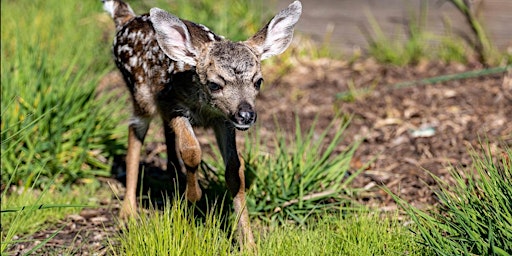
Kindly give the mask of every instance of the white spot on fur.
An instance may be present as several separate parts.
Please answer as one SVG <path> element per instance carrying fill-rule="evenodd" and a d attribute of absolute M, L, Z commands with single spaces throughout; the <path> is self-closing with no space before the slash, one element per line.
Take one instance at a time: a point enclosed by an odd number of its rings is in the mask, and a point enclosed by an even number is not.
<path fill-rule="evenodd" d="M 173 72 L 174 74 L 174 62 L 171 62 L 167 71 L 167 72 L 172 74 Z"/>
<path fill-rule="evenodd" d="M 177 67 L 175 68 L 177 68 L 179 72 L 184 72 L 185 70 L 185 63 L 181 61 L 177 61 L 176 64 Z"/>
<path fill-rule="evenodd" d="M 133 68 L 134 67 L 138 65 L 138 57 L 136 56 L 132 56 L 134 57 L 130 57 L 129 62 L 129 66 L 130 64 Z"/>
<path fill-rule="evenodd" d="M 208 36 L 211 41 L 215 41 L 215 37 L 214 34 L 210 33 L 208 33 Z"/>

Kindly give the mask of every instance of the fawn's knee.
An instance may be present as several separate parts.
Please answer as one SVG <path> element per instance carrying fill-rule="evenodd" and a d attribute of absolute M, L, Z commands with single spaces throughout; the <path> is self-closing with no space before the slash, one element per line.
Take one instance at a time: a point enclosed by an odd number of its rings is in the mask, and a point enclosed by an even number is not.
<path fill-rule="evenodd" d="M 195 145 L 193 146 L 189 146 L 181 148 L 180 149 L 180 155 L 184 165 L 188 172 L 190 171 L 195 172 L 201 161 L 201 157 L 202 153 L 201 149 L 199 145 Z"/>

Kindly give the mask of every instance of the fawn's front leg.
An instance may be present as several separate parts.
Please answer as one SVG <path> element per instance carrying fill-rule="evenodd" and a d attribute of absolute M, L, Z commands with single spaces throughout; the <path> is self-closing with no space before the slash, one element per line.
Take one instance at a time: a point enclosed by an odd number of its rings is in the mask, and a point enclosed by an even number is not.
<path fill-rule="evenodd" d="M 167 141 L 167 147 L 175 146 L 179 161 L 183 172 L 186 172 L 186 178 L 187 182 L 186 187 L 186 199 L 192 202 L 200 200 L 202 193 L 197 180 L 197 172 L 201 159 L 201 150 L 200 145 L 195 135 L 189 120 L 185 117 L 176 117 L 169 121 L 175 135 L 175 145 L 170 145 Z"/>
<path fill-rule="evenodd" d="M 214 128 L 218 144 L 222 154 L 226 166 L 225 179 L 229 190 L 233 197 L 234 208 L 238 219 L 239 219 L 238 226 L 240 244 L 250 248 L 254 248 L 255 244 L 245 199 L 245 168 L 243 159 L 239 156 L 236 145 L 235 129 L 231 123 L 223 122 L 223 124 L 215 126 Z"/>

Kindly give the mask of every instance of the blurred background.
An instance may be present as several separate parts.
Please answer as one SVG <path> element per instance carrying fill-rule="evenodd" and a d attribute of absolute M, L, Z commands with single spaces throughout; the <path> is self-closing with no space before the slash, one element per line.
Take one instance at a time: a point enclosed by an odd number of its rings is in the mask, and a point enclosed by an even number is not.
<path fill-rule="evenodd" d="M 366 37 L 378 25 L 385 35 L 396 40 L 404 40 L 408 35 L 408 27 L 415 24 L 422 25 L 424 30 L 435 35 L 447 35 L 454 34 L 471 40 L 471 28 L 463 14 L 451 3 L 456 1 L 438 0 L 302 0 L 304 12 L 296 29 L 310 36 L 318 43 L 327 43 L 334 48 L 349 53 L 362 47 L 368 47 L 368 41 Z M 502 50 L 512 47 L 512 0 L 475 0 L 467 2 L 474 13 L 480 20 L 496 47 Z M 291 0 L 278 0 L 278 8 L 285 8 Z M 372 24 L 371 20 L 375 20 L 377 24 Z"/>

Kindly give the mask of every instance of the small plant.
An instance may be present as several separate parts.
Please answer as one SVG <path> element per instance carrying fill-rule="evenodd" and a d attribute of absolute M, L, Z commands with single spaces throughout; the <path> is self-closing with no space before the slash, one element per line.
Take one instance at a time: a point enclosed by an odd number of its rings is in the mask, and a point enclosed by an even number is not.
<path fill-rule="evenodd" d="M 436 194 L 439 199 L 439 211 L 423 211 L 413 207 L 395 197 L 418 227 L 418 233 L 421 238 L 421 243 L 432 249 L 436 254 L 443 255 L 512 255 L 512 149 L 506 149 L 496 157 L 492 156 L 489 150 L 481 156 L 474 153 L 472 168 L 451 171 L 451 177 L 455 180 L 455 184 L 450 184 L 438 177 L 434 177 L 438 182 L 440 189 Z"/>
<path fill-rule="evenodd" d="M 295 135 L 291 142 L 288 142 L 286 133 L 278 130 L 274 148 L 275 152 L 266 154 L 260 151 L 261 147 L 246 147 L 249 151 L 246 158 L 246 172 L 253 175 L 254 179 L 247 197 L 250 213 L 266 221 L 282 223 L 292 221 L 303 225 L 309 217 L 321 212 L 328 212 L 350 201 L 349 196 L 355 191 L 348 188 L 348 184 L 358 175 L 361 170 L 350 170 L 350 160 L 359 143 L 348 146 L 343 152 L 336 152 L 343 139 L 343 133 L 349 122 L 336 126 L 336 122 L 342 120 L 335 118 L 322 134 L 315 133 L 316 124 L 312 124 L 306 135 L 302 133 L 299 121 L 297 117 Z M 255 141 L 259 140 L 256 132 Z M 329 131 L 334 131 L 328 136 Z M 253 146 L 259 144 L 253 142 Z"/>
<path fill-rule="evenodd" d="M 424 29 L 424 25 L 426 18 L 426 7 L 422 5 L 422 10 L 418 18 L 413 16 L 408 23 L 405 41 L 402 41 L 398 38 L 389 38 L 385 35 L 376 19 L 370 14 L 368 14 L 368 20 L 373 31 L 373 36 L 369 33 L 365 33 L 369 46 L 368 50 L 371 56 L 375 57 L 379 62 L 389 63 L 400 66 L 417 63 L 420 59 L 425 57 L 427 50 L 427 40 L 428 35 Z M 426 1 L 422 1 L 423 4 Z"/>
<path fill-rule="evenodd" d="M 478 55 L 481 62 L 487 65 L 493 65 L 498 64 L 501 60 L 502 56 L 495 47 L 489 37 L 488 37 L 484 27 L 480 21 L 476 13 L 479 6 L 474 6 L 474 1 L 456 0 L 446 0 L 453 4 L 456 8 L 463 16 L 470 27 L 472 31 L 475 38 L 474 42 L 471 43 L 475 51 Z"/>

